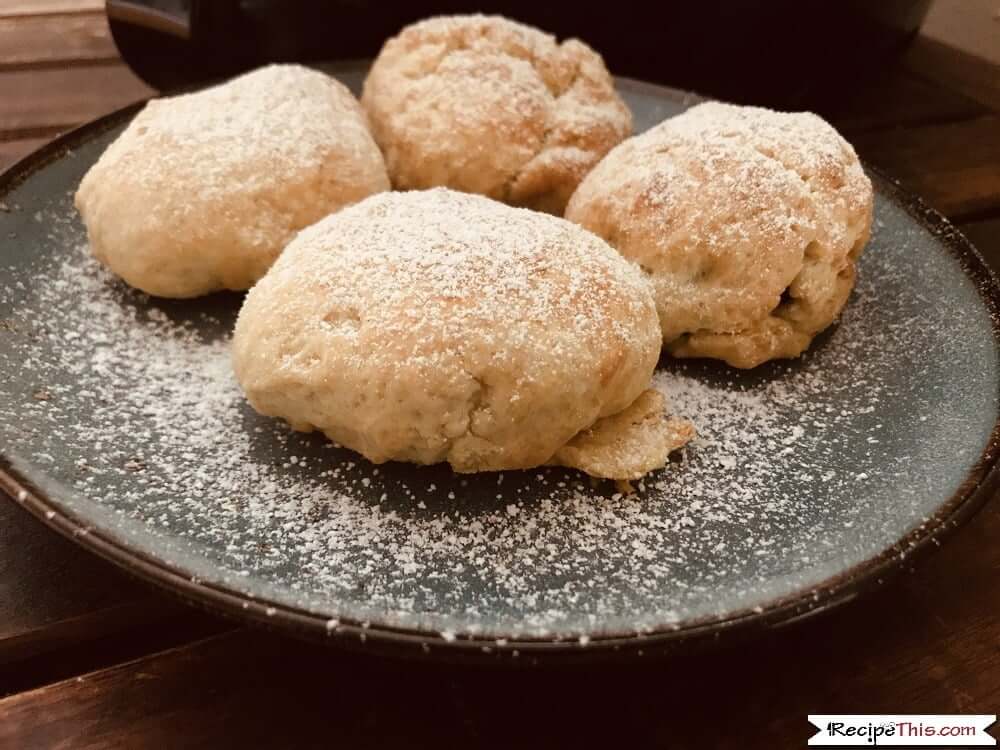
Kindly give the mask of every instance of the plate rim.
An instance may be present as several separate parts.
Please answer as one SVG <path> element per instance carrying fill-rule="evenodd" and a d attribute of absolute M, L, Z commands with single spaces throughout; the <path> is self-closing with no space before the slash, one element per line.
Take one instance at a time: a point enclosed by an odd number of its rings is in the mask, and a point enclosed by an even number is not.
<path fill-rule="evenodd" d="M 459 660 L 524 656 L 533 660 L 557 655 L 599 659 L 673 650 L 680 644 L 691 645 L 727 637 L 749 637 L 825 613 L 875 589 L 930 552 L 980 510 L 1000 485 L 1000 409 L 984 448 L 959 487 L 929 518 L 879 553 L 794 594 L 775 599 L 763 607 L 736 611 L 721 617 L 708 616 L 683 623 L 665 623 L 641 632 L 594 633 L 584 645 L 576 632 L 544 636 L 514 636 L 505 640 L 474 633 L 458 633 L 447 638 L 427 629 L 339 618 L 334 628 L 329 618 L 300 607 L 247 595 L 222 584 L 203 582 L 175 565 L 134 547 L 111 532 L 93 527 L 16 470 L 0 445 L 0 490 L 45 525 L 119 567 L 190 604 L 234 618 L 309 638 L 401 655 L 430 655 Z M 880 170 L 864 164 L 886 196 L 941 242 L 972 281 L 990 317 L 995 350 L 1000 357 L 1000 281 L 975 247 L 949 220 Z M 0 174 L 0 200 L 34 174 L 83 143 L 126 121 L 143 107 L 148 99 L 126 106 L 66 132 L 16 162 Z M 615 76 L 617 86 L 686 103 L 706 100 L 700 95 L 644 81 Z M 342 61 L 332 66 L 336 70 L 350 70 L 364 61 Z"/>

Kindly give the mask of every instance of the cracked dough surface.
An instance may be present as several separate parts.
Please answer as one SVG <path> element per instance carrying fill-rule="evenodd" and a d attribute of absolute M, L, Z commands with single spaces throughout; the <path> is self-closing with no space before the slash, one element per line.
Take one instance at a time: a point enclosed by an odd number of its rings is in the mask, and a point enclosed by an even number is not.
<path fill-rule="evenodd" d="M 377 463 L 396 459 L 423 464 L 447 462 L 458 472 L 527 468 L 548 463 L 562 446 L 599 419 L 625 410 L 647 389 L 660 351 L 660 332 L 650 285 L 640 271 L 595 236 L 562 219 L 504 205 L 483 197 L 439 189 L 380 194 L 343 210 L 303 231 L 247 296 L 235 328 L 232 353 L 236 375 L 254 409 L 284 419 L 299 430 L 316 429 Z"/>
<path fill-rule="evenodd" d="M 665 348 L 676 357 L 717 357 L 736 367 L 751 368 L 771 359 L 796 357 L 836 318 L 855 284 L 855 263 L 868 239 L 872 215 L 873 191 L 852 147 L 827 123 L 812 113 L 783 113 L 757 108 L 706 102 L 618 145 L 583 181 L 567 206 L 566 217 L 601 236 L 628 258 L 638 263 L 653 282 Z"/>
<path fill-rule="evenodd" d="M 561 215 L 569 197 L 585 174 L 614 146 L 631 133 L 631 114 L 616 92 L 601 56 L 575 38 L 558 44 L 554 36 L 498 16 L 469 15 L 432 18 L 409 26 L 385 43 L 365 82 L 362 101 L 368 113 L 375 138 L 384 152 L 392 183 L 396 189 L 416 189 L 443 186 Z"/>
<path fill-rule="evenodd" d="M 576 468 L 596 477 L 624 480 L 639 479 L 649 472 L 664 466 L 670 453 L 684 446 L 696 436 L 694 426 L 686 419 L 667 415 L 665 397 L 658 391 L 650 389 L 645 391 L 625 410 L 599 420 L 590 428 L 581 432 L 568 443 L 557 451 L 553 459 L 554 464 Z"/>
<path fill-rule="evenodd" d="M 193 297 L 221 289 L 246 290 L 262 275 L 297 231 L 343 206 L 390 187 L 384 161 L 368 129 L 362 108 L 346 87 L 322 73 L 294 65 L 269 66 L 200 92 L 150 101 L 86 174 L 76 195 L 76 205 L 83 218 L 94 255 L 129 284 L 158 297 Z"/>

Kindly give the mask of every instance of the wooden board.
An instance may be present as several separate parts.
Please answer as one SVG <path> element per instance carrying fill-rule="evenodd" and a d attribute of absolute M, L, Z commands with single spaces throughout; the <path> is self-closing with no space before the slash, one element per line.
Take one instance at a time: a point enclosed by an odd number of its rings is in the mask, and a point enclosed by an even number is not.
<path fill-rule="evenodd" d="M 57 132 L 151 95 L 153 92 L 121 63 L 55 69 L 0 71 L 0 101 L 5 103 L 0 108 L 0 140 L 16 139 Z"/>
<path fill-rule="evenodd" d="M 18 67 L 34 67 L 51 66 L 58 63 L 75 64 L 90 61 L 112 61 L 118 59 L 118 53 L 111 36 L 107 20 L 103 13 L 94 12 L 67 16 L 32 16 L 21 18 L 0 17 L 0 70 Z"/>
<path fill-rule="evenodd" d="M 980 103 L 963 95 L 926 81 L 898 66 L 882 71 L 860 85 L 842 93 L 832 102 L 815 102 L 813 107 L 830 120 L 839 130 L 850 138 L 862 132 L 962 120 L 987 114 L 991 111 Z"/>
<path fill-rule="evenodd" d="M 62 538 L 38 534 L 38 522 L 17 505 L 5 500 L 0 506 L 0 664 L 62 647 L 69 643 L 103 636 L 121 629 L 123 623 L 139 620 L 143 611 L 158 607 L 161 600 L 151 594 L 150 590 L 111 565 Z"/>
<path fill-rule="evenodd" d="M 943 87 L 963 94 L 986 105 L 995 111 L 1000 111 L 1000 73 L 997 66 L 976 56 L 955 49 L 937 41 L 919 37 L 909 49 L 902 62 L 905 67 L 916 74 Z M 1000 29 L 994 35 L 1000 35 Z"/>
<path fill-rule="evenodd" d="M 0 172 L 1 172 L 22 158 L 49 141 L 51 137 L 41 136 L 43 137 L 25 138 L 13 140 L 0 140 Z"/>
<path fill-rule="evenodd" d="M 853 142 L 861 156 L 890 175 L 899 179 L 906 188 L 922 196 L 933 206 L 948 216 L 958 219 L 1000 210 L 1000 115 L 992 114 L 969 120 L 908 128 L 888 129 L 858 134 Z"/>
<path fill-rule="evenodd" d="M 70 14 L 91 11 L 104 11 L 104 0 L 0 0 L 0 17 L 19 17 L 61 14 Z"/>

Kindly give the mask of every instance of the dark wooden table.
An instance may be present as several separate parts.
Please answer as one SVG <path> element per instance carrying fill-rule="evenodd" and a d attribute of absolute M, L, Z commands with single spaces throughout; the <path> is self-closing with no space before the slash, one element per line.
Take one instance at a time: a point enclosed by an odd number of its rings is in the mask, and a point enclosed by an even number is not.
<path fill-rule="evenodd" d="M 275 745 L 284 747 L 575 744 L 632 742 L 664 746 L 768 748 L 802 746 L 810 733 L 806 713 L 996 713 L 1000 703 L 1000 504 L 993 501 L 937 553 L 867 597 L 817 619 L 781 629 L 750 643 L 628 666 L 503 669 L 400 661 L 315 647 L 204 614 L 142 584 L 42 527 L 12 502 L 0 497 L 0 747 L 224 747 Z M 996 267 L 1000 267 L 1000 68 L 928 39 L 918 39 L 899 63 L 858 84 L 853 94 L 824 110 L 867 160 L 896 177 L 956 222 Z M 96 0 L 0 0 L 0 170 L 63 130 L 152 93 L 120 63 Z"/>

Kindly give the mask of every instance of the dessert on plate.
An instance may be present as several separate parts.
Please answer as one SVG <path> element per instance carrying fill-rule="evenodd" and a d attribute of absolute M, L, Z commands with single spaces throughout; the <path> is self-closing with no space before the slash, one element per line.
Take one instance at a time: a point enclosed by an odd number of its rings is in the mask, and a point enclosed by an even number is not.
<path fill-rule="evenodd" d="M 262 68 L 201 92 L 151 100 L 87 173 L 76 194 L 76 204 L 86 226 L 93 254 L 127 283 L 155 296 L 191 298 L 222 289 L 246 290 L 266 271 L 285 245 L 300 230 L 340 208 L 390 187 L 383 160 L 356 99 L 341 83 L 323 73 L 295 65 L 279 65 Z"/>
<path fill-rule="evenodd" d="M 339 212 L 302 232 L 248 294 L 235 327 L 233 350 L 234 371 L 252 406 L 263 414 L 282 418 L 299 431 L 316 429 L 377 463 L 394 460 L 425 464 L 448 462 L 458 473 L 527 468 L 554 462 L 575 466 L 597 476 L 630 480 L 665 464 L 668 454 L 694 435 L 687 421 L 667 418 L 660 394 L 646 394 L 659 355 L 661 336 L 651 286 L 640 271 L 598 237 L 561 218 L 504 205 L 481 196 L 437 190 L 383 193 Z"/>
<path fill-rule="evenodd" d="M 560 215 L 578 182 L 609 150 L 631 133 L 631 113 L 619 96 L 600 55 L 578 39 L 557 42 L 554 37 L 532 27 L 497 16 L 468 15 L 431 18 L 411 25 L 385 43 L 365 82 L 362 100 L 370 119 L 374 135 L 385 155 L 389 174 L 395 189 L 420 189 L 440 186 L 485 195 L 504 202 Z"/>
<path fill-rule="evenodd" d="M 602 237 L 626 257 L 640 265 L 653 284 L 666 350 L 677 357 L 717 357 L 736 367 L 751 368 L 771 359 L 796 357 L 839 315 L 854 285 L 857 261 L 869 237 L 873 200 L 872 186 L 849 143 L 821 118 L 809 113 L 782 113 L 760 108 L 705 102 L 619 145 L 585 178 L 567 206 L 566 217 Z"/>

